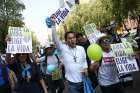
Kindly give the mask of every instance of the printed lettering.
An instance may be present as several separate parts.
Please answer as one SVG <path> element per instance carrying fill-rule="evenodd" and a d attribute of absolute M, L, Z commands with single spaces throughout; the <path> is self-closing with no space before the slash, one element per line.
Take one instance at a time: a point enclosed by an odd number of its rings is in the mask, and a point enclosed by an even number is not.
<path fill-rule="evenodd" d="M 124 65 L 127 71 L 131 71 L 136 70 L 136 68 L 134 64 L 127 64 L 125 65 Z"/>
<path fill-rule="evenodd" d="M 120 58 L 115 58 L 115 62 L 118 64 L 127 64 L 128 62 L 127 61 L 127 57 L 118 57 Z"/>
<path fill-rule="evenodd" d="M 117 67 L 119 72 L 124 72 L 124 69 L 122 65 L 118 65 Z"/>
<path fill-rule="evenodd" d="M 14 45 L 7 45 L 7 50 L 8 52 L 12 52 L 16 49 L 14 49 Z"/>
<path fill-rule="evenodd" d="M 114 51 L 115 57 L 125 56 L 129 55 L 123 50 L 116 50 L 118 51 Z"/>
<path fill-rule="evenodd" d="M 11 42 L 10 40 L 9 44 L 21 44 L 22 43 L 22 39 L 20 38 L 11 38 Z"/>
<path fill-rule="evenodd" d="M 23 45 L 17 45 L 17 51 L 20 52 L 25 53 L 30 51 L 29 48 L 29 46 Z"/>

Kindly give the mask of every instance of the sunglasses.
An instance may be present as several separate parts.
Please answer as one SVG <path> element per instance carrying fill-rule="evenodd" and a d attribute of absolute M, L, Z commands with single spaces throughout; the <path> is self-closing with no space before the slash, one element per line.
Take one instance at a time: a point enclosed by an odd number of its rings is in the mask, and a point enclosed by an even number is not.
<path fill-rule="evenodd" d="M 101 40 L 101 43 L 105 44 L 109 44 L 113 42 L 111 40 L 106 38 L 106 39 Z"/>

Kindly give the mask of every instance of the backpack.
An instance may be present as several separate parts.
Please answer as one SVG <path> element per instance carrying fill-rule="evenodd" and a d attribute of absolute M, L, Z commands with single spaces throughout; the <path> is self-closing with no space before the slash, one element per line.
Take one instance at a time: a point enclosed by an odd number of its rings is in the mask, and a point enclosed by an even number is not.
<path fill-rule="evenodd" d="M 45 57 L 45 61 L 40 64 L 41 75 L 42 74 L 44 76 L 46 76 L 47 72 L 46 74 L 47 68 L 47 57 Z M 59 66 L 61 62 L 57 54 L 55 54 L 55 56 L 57 59 L 58 64 Z"/>

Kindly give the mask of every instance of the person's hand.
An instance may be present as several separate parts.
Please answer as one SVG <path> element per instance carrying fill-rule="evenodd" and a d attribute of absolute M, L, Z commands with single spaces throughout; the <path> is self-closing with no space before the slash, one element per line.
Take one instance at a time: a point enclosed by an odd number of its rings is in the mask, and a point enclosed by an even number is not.
<path fill-rule="evenodd" d="M 52 15 L 51 17 L 52 25 L 55 25 L 56 21 L 56 19 L 55 15 Z"/>
<path fill-rule="evenodd" d="M 90 65 L 90 70 L 94 72 L 95 73 L 96 73 L 99 66 L 99 63 L 97 62 L 95 62 Z"/>
<path fill-rule="evenodd" d="M 35 63 L 38 64 L 40 63 L 40 58 L 39 57 L 35 57 Z"/>
<path fill-rule="evenodd" d="M 81 72 L 84 76 L 88 76 L 88 70 L 86 69 L 84 69 L 83 72 Z"/>
<path fill-rule="evenodd" d="M 11 84 L 11 91 L 14 91 L 15 89 L 15 85 L 13 84 Z"/>
<path fill-rule="evenodd" d="M 10 41 L 11 41 L 11 39 L 9 35 L 7 35 L 5 39 L 5 42 Z"/>
<path fill-rule="evenodd" d="M 46 91 L 45 89 L 44 93 L 48 93 L 47 89 Z"/>

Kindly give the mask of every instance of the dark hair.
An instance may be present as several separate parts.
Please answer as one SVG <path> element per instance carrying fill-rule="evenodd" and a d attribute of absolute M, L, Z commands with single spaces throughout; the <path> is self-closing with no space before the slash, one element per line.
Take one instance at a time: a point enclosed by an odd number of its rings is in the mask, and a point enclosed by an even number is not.
<path fill-rule="evenodd" d="M 29 65 L 31 62 L 29 54 L 27 52 L 27 59 L 26 60 Z M 21 54 L 16 54 L 16 58 L 17 62 L 20 62 L 19 57 Z"/>
<path fill-rule="evenodd" d="M 83 33 L 79 32 L 76 33 L 76 38 L 81 37 L 85 36 L 84 35 Z"/>
<path fill-rule="evenodd" d="M 73 34 L 76 38 L 76 36 L 75 32 L 71 31 L 67 32 L 66 32 L 64 36 L 65 40 L 66 40 L 68 35 L 71 34 Z"/>
<path fill-rule="evenodd" d="M 20 63 L 19 56 L 22 54 L 16 54 L 16 58 L 15 63 L 16 61 L 15 65 L 16 63 L 16 72 L 17 78 L 20 80 L 18 81 L 22 81 L 22 77 L 21 79 L 22 74 L 21 73 L 22 69 Z M 30 59 L 30 57 L 28 53 L 27 54 L 27 60 L 26 58 L 27 64 L 30 64 L 31 66 L 31 70 L 32 70 L 31 74 L 34 75 L 37 73 L 37 66 L 34 61 L 33 64 Z"/>
<path fill-rule="evenodd" d="M 100 46 L 101 44 L 101 42 L 105 39 L 112 39 L 108 36 L 105 36 L 101 37 L 100 40 L 99 38 L 97 42 Z"/>

